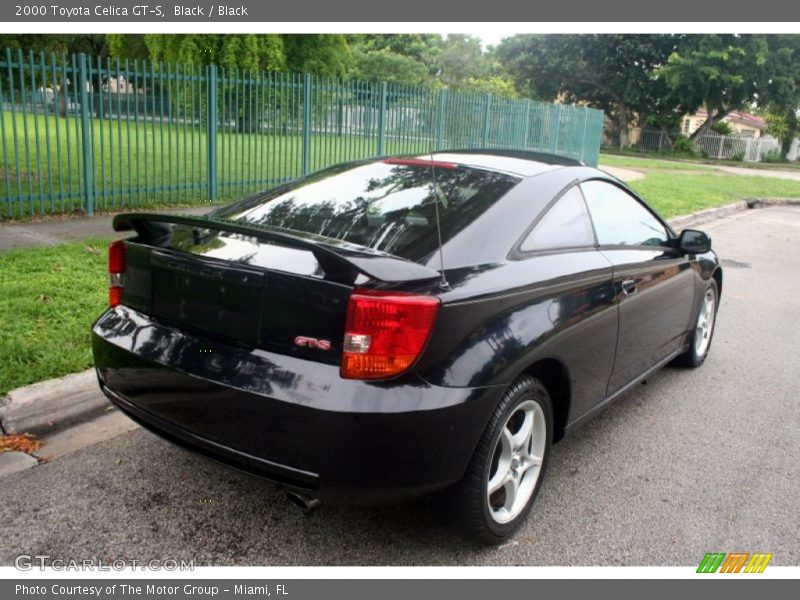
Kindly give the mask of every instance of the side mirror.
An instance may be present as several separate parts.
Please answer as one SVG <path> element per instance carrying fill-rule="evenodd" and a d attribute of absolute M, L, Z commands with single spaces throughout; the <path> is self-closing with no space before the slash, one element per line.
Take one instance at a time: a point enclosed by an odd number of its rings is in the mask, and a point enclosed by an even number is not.
<path fill-rule="evenodd" d="M 678 239 L 678 246 L 681 251 L 688 254 L 702 254 L 711 250 L 711 238 L 704 232 L 696 230 L 687 229 L 682 231 Z"/>

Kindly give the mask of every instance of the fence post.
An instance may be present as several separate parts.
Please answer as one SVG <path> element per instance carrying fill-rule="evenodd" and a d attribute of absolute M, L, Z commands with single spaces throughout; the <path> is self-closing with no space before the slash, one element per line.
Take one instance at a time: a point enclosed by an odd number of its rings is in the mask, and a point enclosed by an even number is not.
<path fill-rule="evenodd" d="M 490 112 L 491 102 L 491 94 L 487 93 L 485 97 L 484 108 L 483 138 L 483 142 L 482 147 L 484 148 L 488 147 L 489 133 Z"/>
<path fill-rule="evenodd" d="M 436 150 L 441 150 L 444 145 L 444 125 L 445 113 L 446 97 L 447 93 L 446 89 L 441 89 L 439 95 L 439 110 L 437 126 L 437 133 Z"/>
<path fill-rule="evenodd" d="M 551 153 L 556 154 L 558 146 L 560 131 L 561 116 L 562 112 L 563 106 L 562 104 L 556 104 L 556 117 L 554 120 L 554 131 L 551 135 Z"/>
<path fill-rule="evenodd" d="M 380 106 L 378 120 L 377 156 L 381 156 L 384 154 L 386 117 L 387 107 L 387 82 L 382 81 L 380 87 Z"/>
<path fill-rule="evenodd" d="M 717 159 L 722 159 L 724 143 L 724 136 L 720 135 L 719 140 L 719 147 Z"/>
<path fill-rule="evenodd" d="M 87 91 L 87 85 L 91 85 L 87 67 L 86 54 L 79 53 L 79 72 L 80 98 L 82 147 L 83 155 L 83 192 L 86 199 L 86 211 L 90 217 L 94 212 L 94 171 L 91 126 L 89 118 L 89 99 Z"/>
<path fill-rule="evenodd" d="M 586 136 L 587 127 L 589 116 L 589 108 L 584 106 L 583 115 L 583 121 L 582 134 L 580 142 L 581 146 L 580 153 L 580 161 L 584 163 L 584 155 L 587 147 Z"/>
<path fill-rule="evenodd" d="M 217 98 L 217 69 L 216 65 L 209 65 L 207 69 L 207 140 L 208 196 L 210 201 L 214 201 L 217 197 L 217 131 L 218 121 Z"/>
<path fill-rule="evenodd" d="M 307 175 L 310 171 L 311 130 L 312 80 L 311 75 L 307 73 L 304 76 L 304 88 L 303 132 L 302 165 L 302 174 Z"/>
<path fill-rule="evenodd" d="M 523 149 L 528 148 L 528 138 L 530 131 L 530 122 L 531 102 L 528 98 L 524 100 L 525 110 L 524 124 L 522 144 L 521 145 Z"/>

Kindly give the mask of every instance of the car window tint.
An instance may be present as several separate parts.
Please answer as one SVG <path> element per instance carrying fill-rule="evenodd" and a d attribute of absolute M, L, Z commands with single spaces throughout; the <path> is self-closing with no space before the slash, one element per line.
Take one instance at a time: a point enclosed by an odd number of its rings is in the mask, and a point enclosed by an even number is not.
<path fill-rule="evenodd" d="M 584 201 L 579 188 L 575 186 L 568 191 L 549 209 L 529 235 L 520 246 L 521 251 L 531 251 L 570 247 L 593 246 L 595 242 L 590 218 Z"/>
<path fill-rule="evenodd" d="M 581 184 L 586 203 L 593 221 L 599 245 L 666 245 L 668 241 L 667 231 L 654 215 L 635 198 L 621 188 L 603 181 L 589 181 Z"/>
<path fill-rule="evenodd" d="M 215 214 L 215 218 L 224 218 L 239 222 L 286 229 L 342 240 L 417 261 L 437 248 L 436 213 L 438 204 L 442 241 L 446 242 L 471 223 L 519 182 L 519 178 L 501 173 L 464 167 L 436 169 L 434 182 L 430 166 L 425 165 L 378 162 L 339 165 L 264 194 L 255 201 L 251 199 L 229 206 Z"/>

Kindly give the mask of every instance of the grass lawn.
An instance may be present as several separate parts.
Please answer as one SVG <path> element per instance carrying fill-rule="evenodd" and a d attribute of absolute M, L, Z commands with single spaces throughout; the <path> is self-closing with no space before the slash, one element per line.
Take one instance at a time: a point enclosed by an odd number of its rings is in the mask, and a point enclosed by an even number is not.
<path fill-rule="evenodd" d="M 107 304 L 107 282 L 106 267 L 108 239 L 91 239 L 81 242 L 56 246 L 0 252 L 0 358 L 0 395 L 16 387 L 89 368 L 92 364 L 90 345 L 90 326 Z"/>
<path fill-rule="evenodd" d="M 600 154 L 599 168 L 606 166 L 629 168 L 658 169 L 681 170 L 713 170 L 713 167 L 700 164 L 653 158 L 642 158 L 629 156 L 605 154 Z M 737 163 L 741 166 L 747 166 L 742 163 Z"/>
<path fill-rule="evenodd" d="M 204 126 L 95 118 L 91 120 L 94 158 L 95 206 L 100 209 L 112 210 L 121 206 L 150 206 L 179 203 L 192 204 L 207 200 L 207 134 Z M 22 217 L 31 213 L 71 212 L 80 208 L 83 175 L 80 120 L 73 116 L 61 117 L 4 112 L 0 120 L 0 217 Z M 218 195 L 220 199 L 239 197 L 301 175 L 303 156 L 303 136 L 297 133 L 240 133 L 220 128 L 217 138 L 217 163 Z M 348 134 L 315 134 L 310 137 L 309 163 L 312 171 L 347 160 L 377 155 L 376 134 Z M 426 151 L 429 142 L 409 136 L 405 138 L 386 138 L 384 154 Z M 29 202 L 29 197 L 42 198 Z"/>
<path fill-rule="evenodd" d="M 756 176 L 746 176 L 723 174 L 688 174 L 661 172 L 649 174 L 643 179 L 628 184 L 644 197 L 662 216 L 669 217 L 686 214 L 748 198 L 800 198 L 800 182 L 789 180 Z"/>

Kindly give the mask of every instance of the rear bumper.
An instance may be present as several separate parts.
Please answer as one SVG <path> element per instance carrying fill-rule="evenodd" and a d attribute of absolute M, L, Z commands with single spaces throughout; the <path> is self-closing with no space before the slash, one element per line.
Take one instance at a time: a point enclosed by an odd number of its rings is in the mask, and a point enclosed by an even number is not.
<path fill-rule="evenodd" d="M 93 351 L 99 380 L 104 393 L 127 414 L 147 428 L 184 447 L 290 487 L 304 490 L 329 500 L 362 504 L 414 497 L 441 488 L 461 478 L 490 414 L 503 391 L 500 387 L 460 388 L 433 386 L 412 374 L 389 382 L 366 382 L 340 379 L 337 367 L 272 353 L 233 347 L 183 332 L 130 309 L 121 307 L 107 311 L 93 326 Z"/>

